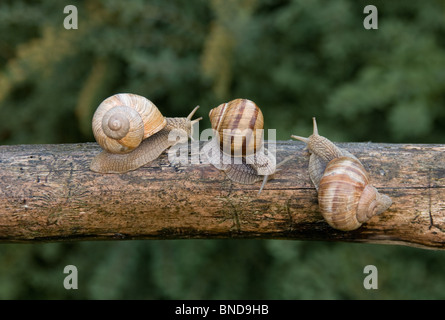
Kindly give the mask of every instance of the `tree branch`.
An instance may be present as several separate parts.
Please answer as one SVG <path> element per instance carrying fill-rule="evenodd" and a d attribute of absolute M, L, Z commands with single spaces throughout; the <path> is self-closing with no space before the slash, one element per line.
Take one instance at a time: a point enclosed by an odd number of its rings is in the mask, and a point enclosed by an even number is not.
<path fill-rule="evenodd" d="M 357 156 L 369 172 L 374 186 L 392 198 L 394 204 L 386 212 L 373 218 L 356 231 L 348 232 L 334 230 L 324 221 L 318 209 L 316 192 L 308 177 L 308 155 L 301 142 L 279 141 L 277 145 L 277 161 L 290 157 L 273 180 L 269 181 L 261 195 L 256 195 L 261 184 L 249 185 L 234 184 L 209 164 L 178 166 L 170 165 L 165 153 L 157 160 L 135 171 L 123 174 L 100 174 L 89 171 L 90 160 L 101 150 L 96 143 L 61 145 L 34 145 L 0 146 L 0 242 L 30 242 L 84 240 L 209 238 L 254 238 L 341 241 L 396 244 L 435 249 L 445 249 L 445 145 L 382 144 L 362 143 L 337 144 Z"/>

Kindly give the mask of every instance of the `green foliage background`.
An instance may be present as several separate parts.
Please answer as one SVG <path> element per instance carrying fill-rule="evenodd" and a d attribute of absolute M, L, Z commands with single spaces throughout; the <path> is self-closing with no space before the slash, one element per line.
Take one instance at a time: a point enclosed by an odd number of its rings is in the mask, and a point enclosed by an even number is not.
<path fill-rule="evenodd" d="M 209 127 L 208 111 L 222 102 L 241 97 L 255 101 L 263 110 L 267 128 L 277 128 L 277 139 L 288 139 L 290 134 L 307 135 L 311 133 L 311 117 L 316 116 L 323 134 L 335 141 L 352 141 L 445 143 L 445 1 L 350 1 L 235 0 L 155 1 L 131 0 L 49 1 L 3 0 L 0 5 L 0 144 L 63 143 L 93 141 L 90 125 L 93 112 L 102 99 L 119 92 L 130 92 L 148 97 L 168 116 L 185 116 L 195 105 L 200 104 L 199 115 L 205 117 L 200 129 Z M 215 299 L 445 299 L 445 255 L 441 252 L 394 246 L 299 241 L 208 240 L 89 242 L 24 245 L 0 244 L 0 299 Z M 77 265 L 79 272 L 79 290 L 63 289 L 63 267 L 69 264 Z M 377 266 L 379 273 L 379 290 L 363 289 L 363 267 L 369 264 Z M 379 30 L 363 29 L 363 7 L 374 4 L 379 9 Z M 65 30 L 63 8 L 70 3 L 78 8 L 79 30 Z"/>

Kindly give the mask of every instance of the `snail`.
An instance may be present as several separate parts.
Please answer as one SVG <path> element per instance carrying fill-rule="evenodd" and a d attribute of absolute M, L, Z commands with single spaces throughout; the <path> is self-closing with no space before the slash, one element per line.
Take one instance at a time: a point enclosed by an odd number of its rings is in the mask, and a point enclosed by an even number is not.
<path fill-rule="evenodd" d="M 275 156 L 264 147 L 263 140 L 263 130 L 264 120 L 262 112 L 254 102 L 246 99 L 236 99 L 227 103 L 223 103 L 209 112 L 209 116 L 214 134 L 214 138 L 202 148 L 210 163 L 220 170 L 224 171 L 230 180 L 243 184 L 252 184 L 258 181 L 263 181 L 259 193 L 261 192 L 267 182 L 275 172 L 276 166 Z"/>
<path fill-rule="evenodd" d="M 90 166 L 90 170 L 101 173 L 122 173 L 136 169 L 156 159 L 163 151 L 181 141 L 169 141 L 169 133 L 175 129 L 184 130 L 188 138 L 191 134 L 192 128 L 201 118 L 191 120 L 199 106 L 195 107 L 187 118 L 172 118 L 164 117 L 155 105 L 145 97 L 134 94 L 123 93 L 114 95 L 104 100 L 98 107 L 93 116 L 92 127 L 95 138 L 98 143 L 104 150 L 94 158 Z"/>
<path fill-rule="evenodd" d="M 380 194 L 375 187 L 370 184 L 370 179 L 369 175 L 359 160 L 349 152 L 337 147 L 328 139 L 318 134 L 316 119 L 313 117 L 313 134 L 307 138 L 291 135 L 292 138 L 305 142 L 310 153 L 309 166 L 309 175 L 318 192 L 318 200 L 321 213 L 330 226 L 336 229 L 344 231 L 350 231 L 358 228 L 372 217 L 381 213 L 388 209 L 392 205 L 392 200 L 388 196 Z"/>

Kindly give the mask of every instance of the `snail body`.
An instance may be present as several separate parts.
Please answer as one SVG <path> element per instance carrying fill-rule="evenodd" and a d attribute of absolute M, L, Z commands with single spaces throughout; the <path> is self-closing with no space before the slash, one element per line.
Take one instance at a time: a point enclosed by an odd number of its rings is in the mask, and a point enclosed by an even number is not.
<path fill-rule="evenodd" d="M 209 112 L 210 119 L 214 133 L 214 138 L 202 148 L 210 163 L 220 170 L 224 171 L 231 180 L 238 183 L 247 184 L 252 184 L 258 181 L 264 181 L 259 192 L 260 193 L 268 179 L 275 173 L 276 167 L 276 161 L 274 155 L 264 147 L 262 137 L 264 121 L 263 114 L 257 105 L 252 101 L 245 99 L 236 99 L 220 105 Z"/>
<path fill-rule="evenodd" d="M 190 137 L 193 124 L 201 119 L 191 120 L 198 107 L 193 110 L 187 118 L 172 118 L 164 117 L 155 105 L 144 97 L 133 94 L 117 94 L 108 98 L 101 103 L 94 114 L 92 126 L 95 139 L 104 150 L 94 158 L 90 166 L 91 171 L 103 173 L 122 173 L 134 170 L 152 161 L 168 148 L 180 141 L 169 141 L 169 135 L 172 130 L 183 130 Z"/>
<path fill-rule="evenodd" d="M 353 155 L 347 151 L 337 147 L 328 139 L 319 135 L 315 118 L 313 118 L 314 130 L 313 134 L 308 138 L 297 136 L 292 136 L 292 138 L 305 142 L 310 153 L 309 168 L 309 174 L 312 181 L 318 192 L 318 201 L 321 213 L 330 226 L 336 229 L 344 231 L 350 231 L 358 228 L 372 217 L 381 213 L 388 209 L 392 203 L 391 199 L 387 196 L 379 193 L 370 183 L 369 175 L 359 160 Z"/>

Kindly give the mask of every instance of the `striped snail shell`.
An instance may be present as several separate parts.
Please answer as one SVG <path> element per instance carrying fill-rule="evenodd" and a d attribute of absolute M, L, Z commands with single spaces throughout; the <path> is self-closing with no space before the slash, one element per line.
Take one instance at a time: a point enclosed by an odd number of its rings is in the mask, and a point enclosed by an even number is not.
<path fill-rule="evenodd" d="M 374 187 L 370 185 L 369 176 L 365 169 L 359 161 L 355 159 L 347 157 L 336 158 L 329 162 L 325 170 L 319 186 L 318 195 L 320 210 L 328 223 L 334 228 L 345 231 L 354 230 L 358 228 L 373 216 L 381 213 L 387 209 L 391 204 L 391 200 L 388 196 L 380 194 Z"/>
<path fill-rule="evenodd" d="M 379 193 L 376 188 L 371 185 L 369 175 L 359 160 L 353 155 L 347 151 L 337 147 L 328 139 L 319 135 L 315 118 L 313 118 L 314 130 L 313 134 L 308 138 L 297 136 L 292 136 L 292 138 L 303 141 L 307 143 L 308 149 L 311 154 L 309 162 L 309 175 L 318 192 L 318 201 L 320 210 L 323 216 L 330 226 L 336 229 L 344 231 L 350 231 L 358 228 L 372 217 L 381 213 L 388 209 L 392 205 L 392 200 L 387 196 Z"/>
<path fill-rule="evenodd" d="M 104 149 L 112 153 L 128 153 L 138 147 L 142 140 L 151 136 L 166 126 L 166 120 L 156 106 L 149 100 L 144 97 L 134 94 L 116 94 L 106 99 L 99 105 L 94 114 L 92 122 L 92 127 L 94 136 L 99 145 Z"/>
<path fill-rule="evenodd" d="M 264 123 L 263 114 L 257 105 L 252 101 L 245 99 L 236 99 L 226 103 L 222 104 L 210 111 L 209 116 L 212 127 L 218 135 L 220 143 L 221 150 L 225 153 L 236 157 L 252 155 L 262 146 L 262 131 Z"/>
<path fill-rule="evenodd" d="M 245 99 L 236 99 L 226 103 L 222 104 L 210 111 L 209 116 L 216 138 L 212 140 L 203 147 L 203 152 L 207 155 L 208 161 L 218 169 L 224 171 L 229 179 L 235 182 L 243 184 L 252 184 L 258 181 L 263 181 L 262 185 L 258 193 L 260 193 L 268 180 L 271 179 L 276 170 L 276 161 L 275 156 L 264 147 L 263 138 L 263 132 L 264 120 L 263 115 L 259 107 L 252 101 Z"/>

